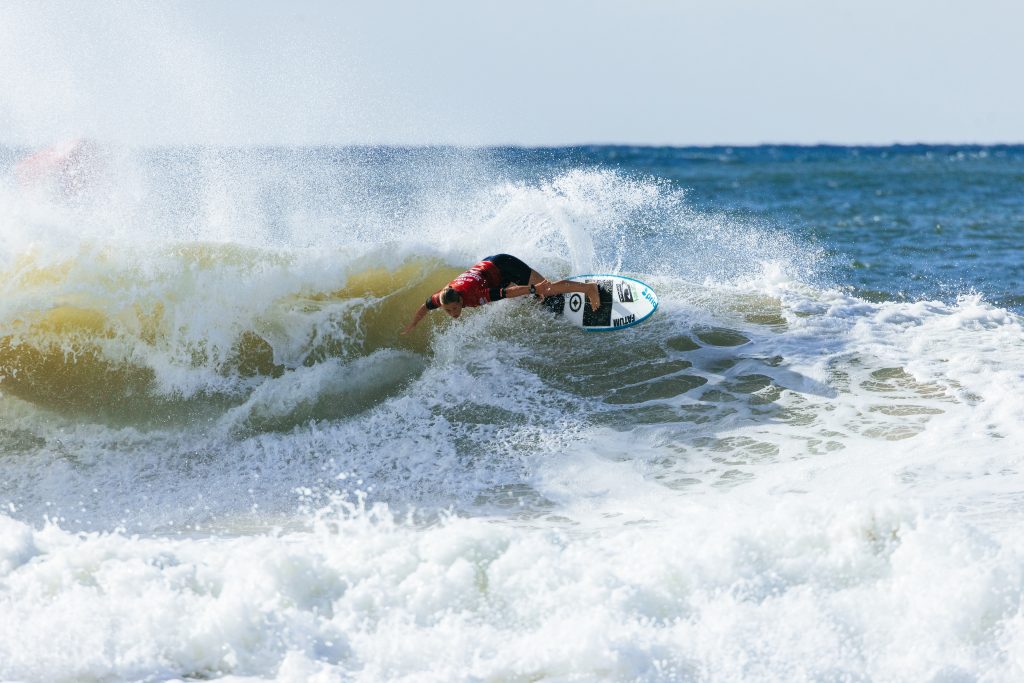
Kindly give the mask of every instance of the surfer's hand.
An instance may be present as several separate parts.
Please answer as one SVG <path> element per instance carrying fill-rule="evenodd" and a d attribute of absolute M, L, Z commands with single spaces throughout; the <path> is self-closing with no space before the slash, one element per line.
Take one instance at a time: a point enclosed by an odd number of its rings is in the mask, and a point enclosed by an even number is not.
<path fill-rule="evenodd" d="M 428 311 L 426 304 L 421 304 L 414 315 L 412 319 L 400 333 L 403 336 L 411 332 L 426 314 Z"/>
<path fill-rule="evenodd" d="M 593 311 L 597 311 L 601 305 L 599 286 L 595 283 L 590 285 L 588 288 L 587 295 Z"/>
<path fill-rule="evenodd" d="M 551 295 L 550 291 L 552 284 L 548 280 L 544 279 L 539 282 L 535 285 L 535 292 L 540 298 L 545 298 Z"/>

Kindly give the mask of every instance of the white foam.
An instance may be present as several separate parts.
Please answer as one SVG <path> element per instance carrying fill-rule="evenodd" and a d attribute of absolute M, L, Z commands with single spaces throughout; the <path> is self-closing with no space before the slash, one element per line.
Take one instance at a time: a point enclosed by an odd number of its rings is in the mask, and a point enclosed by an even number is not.
<path fill-rule="evenodd" d="M 107 534 L 70 534 L 51 526 L 34 532 L 9 519 L 4 524 L 25 541 L 4 551 L 0 669 L 5 678 L 51 680 L 228 674 L 289 680 L 303 672 L 371 680 L 441 680 L 502 677 L 673 680 L 690 677 L 729 680 L 863 676 L 875 679 L 927 679 L 941 674 L 1011 680 L 1023 672 L 1011 646 L 1020 640 L 1023 547 L 1016 535 L 988 536 L 950 520 L 928 518 L 905 506 L 882 503 L 837 507 L 825 499 L 783 500 L 768 508 L 727 497 L 705 505 L 683 504 L 672 519 L 640 526 L 621 525 L 590 532 L 512 526 L 483 520 L 454 519 L 425 528 L 398 522 L 382 507 L 323 513 L 308 531 L 278 535 L 176 540 Z"/>

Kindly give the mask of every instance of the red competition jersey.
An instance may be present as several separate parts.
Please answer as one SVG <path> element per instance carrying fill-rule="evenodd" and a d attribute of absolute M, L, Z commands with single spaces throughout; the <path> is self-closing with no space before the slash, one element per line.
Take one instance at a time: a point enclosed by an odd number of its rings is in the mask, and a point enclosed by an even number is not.
<path fill-rule="evenodd" d="M 463 307 L 475 307 L 491 302 L 491 289 L 500 287 L 501 281 L 501 272 L 495 264 L 489 261 L 481 261 L 473 266 L 450 282 L 449 286 L 461 294 Z M 440 291 L 431 297 L 434 304 L 440 307 Z"/>

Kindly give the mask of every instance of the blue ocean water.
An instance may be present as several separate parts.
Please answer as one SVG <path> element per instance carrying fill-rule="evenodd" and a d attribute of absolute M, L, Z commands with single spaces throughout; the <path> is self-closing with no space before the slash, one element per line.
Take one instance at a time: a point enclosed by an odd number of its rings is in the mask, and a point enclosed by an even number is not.
<path fill-rule="evenodd" d="M 702 210 L 755 217 L 776 229 L 813 237 L 833 255 L 832 278 L 871 300 L 915 300 L 923 298 L 951 301 L 961 294 L 978 292 L 993 304 L 1019 310 L 1024 303 L 1024 146 L 901 145 L 880 147 L 772 146 L 750 147 L 635 147 L 603 146 L 542 150 L 504 150 L 504 156 L 539 167 L 587 164 L 667 179 L 687 192 L 687 199 Z"/>

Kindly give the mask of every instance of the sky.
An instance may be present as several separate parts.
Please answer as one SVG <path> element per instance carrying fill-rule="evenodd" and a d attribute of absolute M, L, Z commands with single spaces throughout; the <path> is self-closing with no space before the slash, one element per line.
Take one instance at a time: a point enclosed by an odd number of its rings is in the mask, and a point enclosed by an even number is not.
<path fill-rule="evenodd" d="M 626 144 L 681 145 L 788 143 L 806 144 L 973 143 L 1024 143 L 1023 40 L 1024 4 L 1018 0 L 816 0 L 470 0 L 82 2 L 4 1 L 0 3 L 0 145 L 39 145 L 80 135 L 135 145 L 202 144 L 240 145 L 394 144 L 517 145 Z"/>

